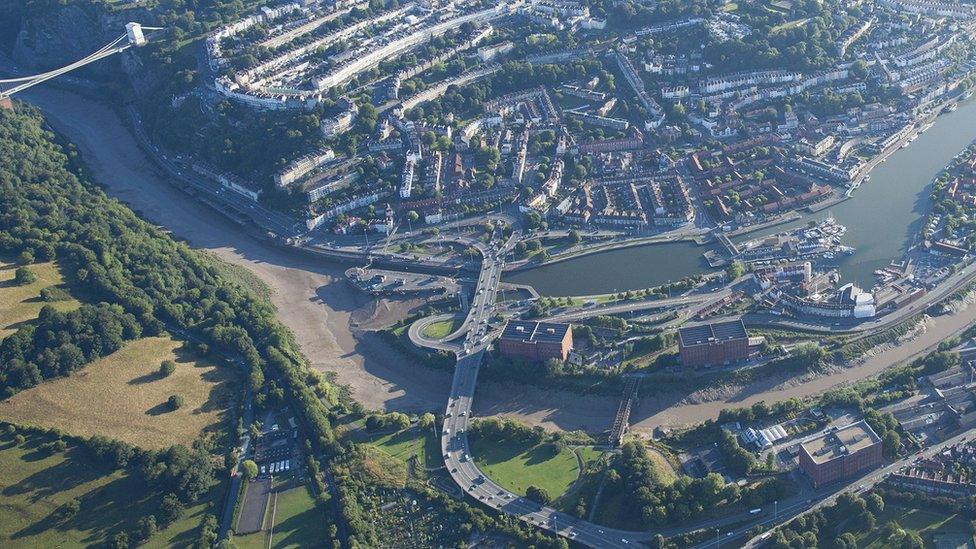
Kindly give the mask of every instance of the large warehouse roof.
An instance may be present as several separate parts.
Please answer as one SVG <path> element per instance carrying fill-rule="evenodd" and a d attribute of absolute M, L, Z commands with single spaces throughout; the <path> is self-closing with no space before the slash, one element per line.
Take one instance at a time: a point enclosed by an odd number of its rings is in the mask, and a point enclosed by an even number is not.
<path fill-rule="evenodd" d="M 702 345 L 713 342 L 748 338 L 743 322 L 739 319 L 726 321 L 685 327 L 680 328 L 678 333 L 680 342 L 682 346 Z"/>
<path fill-rule="evenodd" d="M 569 329 L 569 324 L 564 324 L 528 321 L 513 321 L 508 323 L 501 336 L 502 339 L 528 342 L 550 342 L 557 343 L 562 341 Z"/>

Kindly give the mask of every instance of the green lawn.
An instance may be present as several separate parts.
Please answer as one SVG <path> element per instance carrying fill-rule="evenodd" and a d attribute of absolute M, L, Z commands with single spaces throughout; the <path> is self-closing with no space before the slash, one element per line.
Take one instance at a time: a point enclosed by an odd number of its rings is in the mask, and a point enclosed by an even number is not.
<path fill-rule="evenodd" d="M 400 432 L 380 435 L 371 435 L 367 434 L 357 437 L 357 442 L 364 443 L 375 447 L 397 460 L 407 463 L 412 456 L 417 456 L 419 463 L 427 467 L 436 467 L 442 465 L 439 454 L 439 446 L 430 428 L 422 429 L 414 427 Z"/>
<path fill-rule="evenodd" d="M 797 20 L 791 21 L 778 25 L 772 28 L 770 32 L 773 34 L 787 30 L 807 24 L 811 18 L 803 18 Z"/>
<path fill-rule="evenodd" d="M 425 328 L 423 334 L 425 337 L 433 339 L 440 339 L 456 331 L 461 325 L 463 319 L 452 319 L 432 323 Z"/>
<path fill-rule="evenodd" d="M 119 531 L 133 531 L 139 518 L 158 512 L 159 496 L 148 494 L 141 480 L 119 471 L 114 471 L 92 461 L 86 451 L 69 445 L 68 450 L 51 454 L 40 450 L 39 446 L 50 438 L 38 435 L 29 435 L 23 444 L 18 445 L 13 437 L 4 435 L 0 440 L 0 510 L 0 547 L 76 547 L 103 546 Z M 196 541 L 201 520 L 206 512 L 212 512 L 207 501 L 186 510 L 183 516 L 151 539 L 147 547 L 190 546 Z M 81 511 L 72 517 L 59 518 L 57 509 L 73 498 L 81 502 Z M 220 490 L 213 490 L 214 497 L 220 494 Z"/>
<path fill-rule="evenodd" d="M 888 546 L 886 540 L 882 539 L 880 534 L 882 526 L 889 521 L 895 520 L 902 528 L 918 533 L 929 547 L 932 543 L 932 535 L 938 533 L 966 533 L 970 532 L 968 521 L 963 517 L 953 514 L 949 514 L 919 509 L 907 508 L 897 505 L 888 505 L 882 513 L 877 518 L 877 527 L 869 533 L 858 535 L 858 548 L 882 549 Z"/>
<path fill-rule="evenodd" d="M 49 304 L 61 311 L 73 310 L 79 306 L 79 302 L 74 299 L 47 303 L 39 297 L 41 290 L 48 287 L 62 285 L 63 279 L 57 267 L 53 262 L 39 263 L 33 264 L 27 267 L 38 277 L 35 282 L 23 286 L 15 283 L 14 278 L 17 265 L 0 261 L 0 339 L 13 333 L 22 323 L 35 319 L 44 305 Z"/>
<path fill-rule="evenodd" d="M 588 446 L 584 447 L 580 447 L 575 449 L 576 452 L 584 462 L 584 466 L 587 467 L 596 462 L 603 454 L 604 450 Z"/>
<path fill-rule="evenodd" d="M 580 471 L 577 459 L 572 450 L 567 448 L 553 456 L 545 445 L 531 446 L 518 441 L 493 441 L 478 439 L 471 442 L 472 451 L 474 460 L 485 474 L 504 488 L 523 495 L 528 487 L 533 485 L 545 489 L 553 499 L 560 497 L 579 476 Z"/>
<path fill-rule="evenodd" d="M 266 521 L 270 521 L 273 508 L 274 518 L 273 530 L 259 532 L 243 536 L 234 536 L 234 544 L 241 549 L 266 549 L 268 545 L 268 537 L 271 536 L 271 548 L 325 547 L 327 537 L 324 532 L 328 526 L 327 516 L 316 503 L 308 487 L 301 485 L 279 492 L 269 509 Z"/>

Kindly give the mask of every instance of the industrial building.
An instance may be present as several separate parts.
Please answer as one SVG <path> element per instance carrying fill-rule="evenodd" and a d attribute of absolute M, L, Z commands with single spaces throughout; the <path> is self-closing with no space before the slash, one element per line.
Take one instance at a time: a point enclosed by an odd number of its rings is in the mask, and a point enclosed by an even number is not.
<path fill-rule="evenodd" d="M 504 357 L 538 361 L 542 361 L 553 358 L 565 361 L 573 347 L 571 325 L 568 324 L 510 320 L 497 342 L 499 351 Z"/>
<path fill-rule="evenodd" d="M 682 364 L 687 367 L 691 367 L 721 364 L 747 359 L 749 355 L 749 338 L 742 320 L 733 320 L 683 327 L 679 329 L 678 334 L 679 350 Z"/>
<path fill-rule="evenodd" d="M 818 488 L 838 480 L 851 477 L 862 471 L 879 466 L 883 460 L 881 439 L 866 422 L 862 420 L 842 428 L 825 433 L 800 444 L 799 461 L 800 468 L 810 479 L 814 487 Z"/>

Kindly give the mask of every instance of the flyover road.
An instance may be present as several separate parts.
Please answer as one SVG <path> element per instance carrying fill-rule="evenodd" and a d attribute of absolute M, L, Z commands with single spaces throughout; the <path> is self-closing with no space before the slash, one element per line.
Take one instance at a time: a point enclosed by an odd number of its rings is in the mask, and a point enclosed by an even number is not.
<path fill-rule="evenodd" d="M 467 331 L 462 348 L 459 352 L 441 437 L 441 448 L 446 468 L 460 488 L 484 504 L 541 528 L 591 547 L 605 547 L 620 548 L 633 546 L 652 537 L 646 532 L 631 532 L 605 528 L 535 503 L 507 490 L 485 477 L 471 459 L 467 433 L 480 365 L 495 333 L 488 329 L 487 322 L 494 309 L 495 296 L 504 264 L 502 259 L 518 239 L 516 232 L 498 251 L 489 245 L 479 249 L 485 254 L 474 300 L 466 321 Z"/>
<path fill-rule="evenodd" d="M 450 396 L 445 411 L 441 440 L 441 449 L 446 469 L 462 490 L 485 505 L 518 518 L 534 526 L 589 547 L 606 548 L 632 548 L 650 540 L 656 532 L 669 537 L 706 528 L 720 528 L 744 520 L 741 515 L 729 516 L 679 527 L 661 529 L 659 532 L 622 530 L 604 527 L 531 501 L 502 487 L 485 476 L 473 461 L 467 435 L 479 369 L 486 351 L 499 332 L 488 328 L 487 321 L 493 313 L 495 296 L 504 265 L 502 258 L 511 250 L 518 237 L 514 234 L 499 250 L 490 245 L 479 248 L 485 254 L 475 296 L 465 324 L 467 333 L 463 341 L 463 347 L 456 350 L 458 358 L 454 374 Z M 717 292 L 706 297 L 718 296 Z"/>
<path fill-rule="evenodd" d="M 408 334 L 411 341 L 416 345 L 423 347 L 456 352 L 461 348 L 461 344 L 451 342 L 467 331 L 464 326 L 447 335 L 439 339 L 427 337 L 424 333 L 427 327 L 438 322 L 443 322 L 466 318 L 460 313 L 448 313 L 440 315 L 436 315 L 420 319 L 415 322 L 409 327 Z"/>
<path fill-rule="evenodd" d="M 725 287 L 720 290 L 706 294 L 692 294 L 685 296 L 653 300 L 647 300 L 611 305 L 607 305 L 557 314 L 547 317 L 546 320 L 556 322 L 565 322 L 581 320 L 597 316 L 623 314 L 663 308 L 671 308 L 697 304 L 704 306 L 721 300 L 731 295 L 731 290 Z"/>
<path fill-rule="evenodd" d="M 446 409 L 441 444 L 445 465 L 455 482 L 473 498 L 494 509 L 514 516 L 535 526 L 591 547 L 621 548 L 634 546 L 651 538 L 650 533 L 615 530 L 591 523 L 538 504 L 503 488 L 489 479 L 480 471 L 471 458 L 467 437 L 467 431 L 478 372 L 485 350 L 490 344 L 486 342 L 473 346 L 471 352 L 459 359 L 455 370 L 450 399 Z"/>

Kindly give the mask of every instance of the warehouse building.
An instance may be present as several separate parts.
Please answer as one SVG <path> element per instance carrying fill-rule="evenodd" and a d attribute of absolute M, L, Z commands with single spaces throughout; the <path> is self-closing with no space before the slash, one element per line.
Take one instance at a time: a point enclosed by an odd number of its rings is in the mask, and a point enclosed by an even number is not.
<path fill-rule="evenodd" d="M 509 321 L 498 341 L 498 350 L 504 357 L 528 360 L 543 361 L 553 357 L 565 361 L 573 347 L 571 326 L 567 324 L 526 321 L 514 321 Z"/>
<path fill-rule="evenodd" d="M 851 477 L 860 472 L 879 466 L 883 460 L 881 439 L 866 422 L 863 420 L 806 441 L 800 444 L 799 461 L 800 468 L 810 479 L 815 489 L 842 479 Z"/>
<path fill-rule="evenodd" d="M 687 367 L 692 367 L 722 364 L 747 359 L 749 355 L 749 338 L 742 321 L 737 319 L 727 321 L 683 327 L 678 332 L 679 350 L 682 364 Z"/>

